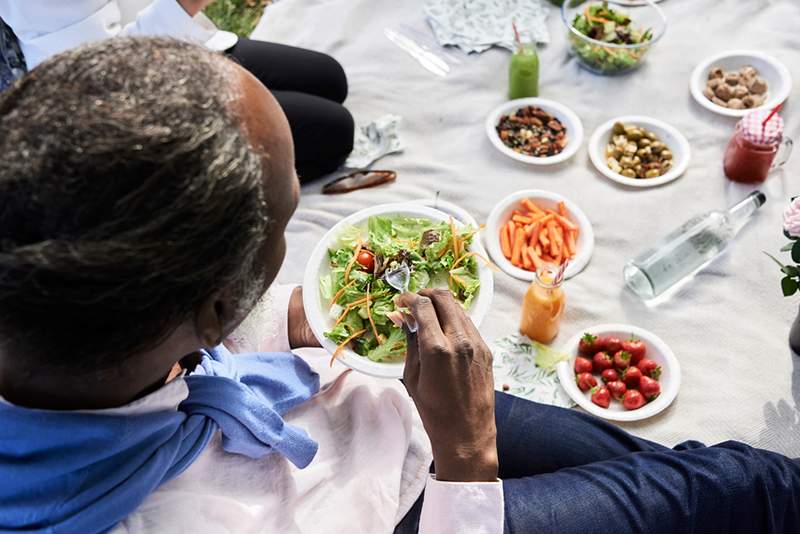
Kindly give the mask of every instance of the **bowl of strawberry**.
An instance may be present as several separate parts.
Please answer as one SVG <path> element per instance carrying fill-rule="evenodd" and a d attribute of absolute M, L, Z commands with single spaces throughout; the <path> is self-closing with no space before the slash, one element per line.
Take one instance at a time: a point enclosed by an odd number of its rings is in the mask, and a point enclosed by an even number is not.
<path fill-rule="evenodd" d="M 598 325 L 578 334 L 565 345 L 563 352 L 572 356 L 559 364 L 557 370 L 560 382 L 572 399 L 585 410 L 599 417 L 619 421 L 633 421 L 648 418 L 660 412 L 669 406 L 676 396 L 680 385 L 680 367 L 677 359 L 666 343 L 649 331 L 629 325 Z"/>

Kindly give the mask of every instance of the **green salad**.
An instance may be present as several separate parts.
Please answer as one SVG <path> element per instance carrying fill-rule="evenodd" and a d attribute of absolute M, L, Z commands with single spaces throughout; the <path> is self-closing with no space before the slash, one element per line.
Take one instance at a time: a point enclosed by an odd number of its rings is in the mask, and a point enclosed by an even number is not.
<path fill-rule="evenodd" d="M 643 30 L 635 28 L 630 17 L 626 13 L 611 9 L 605 1 L 587 7 L 583 12 L 575 15 L 572 24 L 573 28 L 590 39 L 616 45 L 639 45 L 653 40 L 652 29 Z M 599 45 L 582 39 L 570 32 L 570 37 L 574 51 L 590 69 L 603 73 L 613 73 L 629 70 L 637 66 L 650 47 L 626 48 L 619 48 Z"/>
<path fill-rule="evenodd" d="M 335 322 L 333 328 L 324 335 L 340 345 L 333 358 L 347 345 L 358 354 L 378 362 L 403 361 L 406 351 L 405 333 L 389 318 L 392 313 L 399 311 L 393 299 L 400 293 L 386 282 L 384 275 L 404 262 L 410 269 L 409 291 L 414 292 L 430 287 L 447 287 L 466 310 L 479 291 L 477 255 L 468 251 L 477 230 L 469 226 L 457 228 L 453 222 L 438 222 L 427 219 L 398 216 L 373 216 L 368 219 L 366 231 L 362 228 L 352 227 L 343 232 L 329 250 L 330 273 L 320 278 L 320 293 L 325 302 L 330 303 L 330 316 Z"/>

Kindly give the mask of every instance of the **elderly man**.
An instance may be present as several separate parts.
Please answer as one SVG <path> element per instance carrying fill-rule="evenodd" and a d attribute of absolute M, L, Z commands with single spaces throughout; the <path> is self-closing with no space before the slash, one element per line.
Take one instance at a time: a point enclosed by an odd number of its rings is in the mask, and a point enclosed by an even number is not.
<path fill-rule="evenodd" d="M 611 425 L 579 413 L 535 404 L 493 392 L 490 351 L 447 290 L 400 297 L 421 326 L 416 334 L 409 331 L 404 386 L 330 368 L 321 349 L 288 350 L 311 343 L 297 288 L 271 287 L 285 253 L 284 230 L 298 199 L 291 134 L 279 106 L 255 77 L 223 57 L 182 42 L 156 39 L 118 39 L 69 51 L 41 64 L 0 99 L 0 532 L 362 532 L 366 533 L 615 532 L 796 532 L 800 521 L 800 465 L 779 455 L 730 442 L 711 447 L 690 442 L 671 449 L 633 437 Z M 258 350 L 233 356 L 231 349 Z"/>

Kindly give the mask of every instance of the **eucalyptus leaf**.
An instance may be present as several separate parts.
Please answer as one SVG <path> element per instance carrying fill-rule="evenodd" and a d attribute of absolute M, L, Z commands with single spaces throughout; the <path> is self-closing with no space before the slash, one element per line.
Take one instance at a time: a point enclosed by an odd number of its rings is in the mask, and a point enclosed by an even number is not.
<path fill-rule="evenodd" d="M 784 296 L 787 297 L 793 295 L 798 289 L 798 282 L 794 279 L 788 276 L 781 279 L 781 285 Z"/>
<path fill-rule="evenodd" d="M 800 241 L 795 241 L 793 245 L 791 250 L 791 254 L 792 260 L 796 263 L 800 263 Z"/>
<path fill-rule="evenodd" d="M 800 276 L 800 268 L 799 270 L 796 266 L 786 265 L 782 268 L 782 270 L 787 276 L 794 277 L 796 278 Z"/>

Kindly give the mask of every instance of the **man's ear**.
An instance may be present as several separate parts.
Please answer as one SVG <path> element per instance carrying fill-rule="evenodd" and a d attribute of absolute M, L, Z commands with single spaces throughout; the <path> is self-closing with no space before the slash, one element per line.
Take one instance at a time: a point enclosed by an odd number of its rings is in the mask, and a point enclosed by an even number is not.
<path fill-rule="evenodd" d="M 226 328 L 234 318 L 235 312 L 235 307 L 229 290 L 221 290 L 215 292 L 210 295 L 202 302 L 197 310 L 195 317 L 195 330 L 197 336 L 205 347 L 213 347 L 221 343 L 227 333 Z"/>

